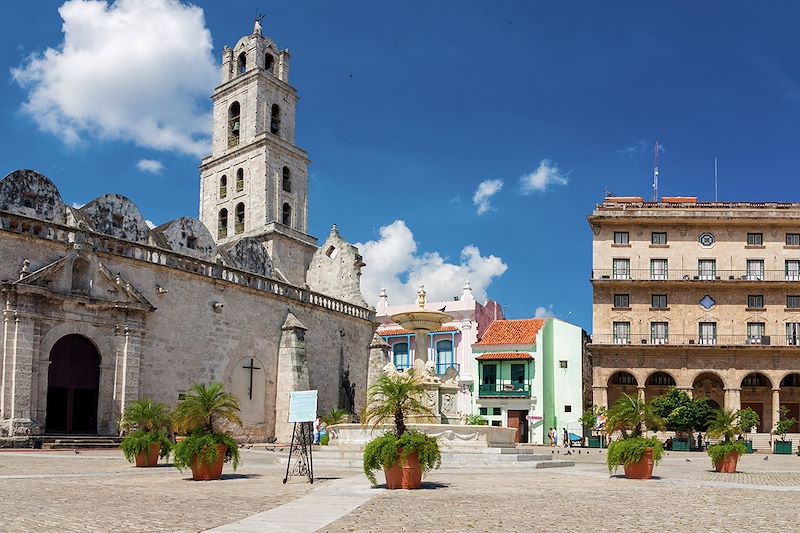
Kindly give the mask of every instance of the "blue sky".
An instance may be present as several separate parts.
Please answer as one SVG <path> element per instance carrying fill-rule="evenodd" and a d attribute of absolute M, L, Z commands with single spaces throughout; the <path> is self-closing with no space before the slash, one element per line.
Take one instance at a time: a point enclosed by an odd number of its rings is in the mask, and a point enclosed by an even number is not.
<path fill-rule="evenodd" d="M 403 303 L 420 277 L 428 277 L 428 287 L 450 296 L 469 274 L 478 293 L 499 301 L 512 319 L 547 312 L 591 329 L 591 234 L 585 219 L 607 188 L 618 195 L 650 195 L 653 142 L 662 141 L 661 192 L 665 195 L 694 195 L 713 201 L 713 160 L 719 158 L 719 200 L 800 201 L 795 184 L 800 97 L 800 56 L 795 25 L 800 16 L 798 3 L 692 2 L 404 2 L 196 2 L 213 46 L 180 15 L 190 33 L 181 43 L 143 38 L 118 51 L 110 43 L 95 74 L 116 89 L 88 102 L 85 93 L 65 101 L 56 79 L 48 89 L 63 108 L 24 108 L 45 75 L 31 76 L 31 58 L 63 45 L 61 2 L 4 2 L 0 7 L 3 85 L 0 101 L 0 174 L 31 167 L 53 179 L 67 202 L 83 203 L 109 191 L 127 195 L 156 225 L 182 215 L 197 216 L 199 151 L 172 136 L 160 148 L 144 126 L 135 130 L 109 128 L 121 108 L 138 116 L 143 97 L 153 98 L 154 120 L 163 133 L 183 132 L 203 146 L 202 131 L 221 50 L 251 31 L 254 13 L 265 12 L 264 33 L 292 52 L 291 82 L 300 92 L 296 142 L 311 155 L 310 233 L 323 240 L 334 222 L 350 242 L 366 243 L 369 285 L 387 284 L 392 303 Z M 151 84 L 113 83 L 136 69 L 139 45 L 190 61 L 159 67 L 171 70 Z M 104 39 L 101 27 L 124 2 L 71 29 L 70 37 Z M 141 160 L 155 160 L 164 167 L 156 173 L 139 169 Z M 473 200 L 483 182 L 483 213 Z M 174 10 L 168 0 L 149 0 Z M 162 83 L 173 75 L 185 83 Z M 189 102 L 183 109 L 163 102 Z"/>

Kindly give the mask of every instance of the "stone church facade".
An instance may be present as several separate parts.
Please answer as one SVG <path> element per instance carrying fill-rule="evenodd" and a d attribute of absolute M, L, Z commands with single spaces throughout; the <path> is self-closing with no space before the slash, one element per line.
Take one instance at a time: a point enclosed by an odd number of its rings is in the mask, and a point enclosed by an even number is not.
<path fill-rule="evenodd" d="M 385 344 L 374 341 L 375 313 L 361 295 L 359 284 L 362 261 L 357 249 L 343 240 L 335 226 L 321 247 L 308 233 L 308 157 L 294 142 L 296 91 L 288 84 L 289 54 L 261 35 L 260 27 L 223 52 L 222 83 L 213 93 L 214 122 L 212 154 L 201 162 L 200 219 L 183 217 L 151 230 L 133 202 L 119 195 L 107 194 L 78 209 L 65 205 L 55 185 L 47 177 L 30 170 L 16 170 L 0 181 L 0 276 L 3 301 L 2 362 L 0 369 L 0 435 L 25 436 L 53 433 L 116 434 L 120 414 L 132 400 L 144 396 L 172 405 L 193 383 L 221 381 L 241 400 L 242 438 L 289 440 L 288 391 L 318 388 L 320 413 L 353 402 L 351 385 L 355 384 L 355 406 L 363 405 L 370 359 L 379 369 L 387 359 Z"/>

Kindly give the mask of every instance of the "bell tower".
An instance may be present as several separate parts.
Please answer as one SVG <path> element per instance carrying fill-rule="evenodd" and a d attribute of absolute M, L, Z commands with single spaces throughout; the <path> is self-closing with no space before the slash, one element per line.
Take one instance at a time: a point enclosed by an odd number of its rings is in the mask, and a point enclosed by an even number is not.
<path fill-rule="evenodd" d="M 280 50 L 274 42 L 261 34 L 260 19 L 255 22 L 252 34 L 241 38 L 233 49 L 225 46 L 222 53 L 221 82 L 212 95 L 213 111 L 212 154 L 202 160 L 200 168 L 200 219 L 222 247 L 243 237 L 254 237 L 264 244 L 276 270 L 290 283 L 302 286 L 305 281 L 305 274 L 316 247 L 316 239 L 308 235 L 308 166 L 310 162 L 305 151 L 295 146 L 295 112 L 298 99 L 297 92 L 289 83 L 290 55 L 288 49 Z"/>

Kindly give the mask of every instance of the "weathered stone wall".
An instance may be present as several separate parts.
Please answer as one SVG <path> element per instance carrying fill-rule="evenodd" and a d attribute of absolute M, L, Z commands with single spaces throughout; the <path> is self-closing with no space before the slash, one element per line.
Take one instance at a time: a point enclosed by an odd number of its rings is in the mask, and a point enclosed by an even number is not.
<path fill-rule="evenodd" d="M 310 289 L 337 297 L 346 301 L 365 307 L 369 305 L 365 300 L 361 292 L 360 283 L 361 269 L 364 265 L 362 258 L 356 247 L 348 243 L 342 239 L 335 225 L 334 225 L 326 242 L 315 252 L 308 270 L 307 283 Z"/>
<path fill-rule="evenodd" d="M 51 302 L 46 298 L 34 298 L 21 312 L 32 315 L 28 339 L 32 347 L 31 365 L 37 360 L 31 379 L 30 399 L 17 395 L 17 404 L 30 403 L 34 428 L 43 429 L 46 404 L 48 351 L 41 339 L 75 332 L 84 334 L 99 345 L 102 361 L 101 381 L 100 432 L 111 433 L 120 409 L 120 391 L 114 391 L 115 375 L 119 384 L 119 369 L 125 336 L 119 328 L 128 325 L 138 338 L 138 384 L 127 400 L 143 395 L 174 405 L 180 394 L 196 382 L 222 381 L 241 398 L 246 437 L 253 439 L 267 438 L 274 434 L 278 346 L 282 325 L 289 310 L 308 328 L 305 338 L 310 386 L 319 390 L 320 412 L 325 413 L 338 406 L 342 357 L 357 388 L 356 405 L 363 405 L 367 377 L 368 351 L 374 329 L 371 321 L 259 291 L 218 279 L 113 254 L 97 253 L 96 257 L 112 272 L 117 273 L 155 307 L 154 311 L 133 313 L 120 306 L 110 313 L 100 302 L 92 304 L 63 286 L 51 287 L 65 295 L 61 302 Z M 3 231 L 0 235 L 0 279 L 16 280 L 24 257 L 31 261 L 30 269 L 35 270 L 70 253 L 70 245 Z M 249 398 L 249 366 L 252 357 L 255 368 L 253 398 Z M 44 296 L 52 290 L 46 282 L 40 290 Z M 111 287 L 97 283 L 101 293 L 108 293 Z"/>
<path fill-rule="evenodd" d="M 65 205 L 59 192 L 50 180 L 37 172 L 30 170 L 17 170 L 5 177 L 0 183 L 0 211 L 6 211 L 21 214 L 32 218 L 60 223 L 65 223 Z"/>

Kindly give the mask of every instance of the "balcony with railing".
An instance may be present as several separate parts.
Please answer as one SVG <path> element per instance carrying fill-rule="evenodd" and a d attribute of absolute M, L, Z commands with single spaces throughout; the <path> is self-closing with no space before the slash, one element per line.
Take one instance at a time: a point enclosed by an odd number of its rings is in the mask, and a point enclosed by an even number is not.
<path fill-rule="evenodd" d="M 790 346 L 800 347 L 800 334 L 794 335 L 750 335 L 746 334 L 736 335 L 700 335 L 672 334 L 655 336 L 650 334 L 615 335 L 611 334 L 597 334 L 592 336 L 592 344 L 599 345 L 630 345 L 634 346 L 649 345 L 676 345 L 685 346 L 689 345 L 704 346 Z"/>
<path fill-rule="evenodd" d="M 592 281 L 674 281 L 697 282 L 719 281 L 732 282 L 800 282 L 800 271 L 792 270 L 749 270 L 745 269 L 737 270 L 702 270 L 696 269 L 596 269 L 592 271 Z"/>
<path fill-rule="evenodd" d="M 479 398 L 486 398 L 497 397 L 504 398 L 529 398 L 531 394 L 530 391 L 530 385 L 527 383 L 519 383 L 507 381 L 498 381 L 496 382 L 487 384 L 483 383 L 479 385 Z"/>

